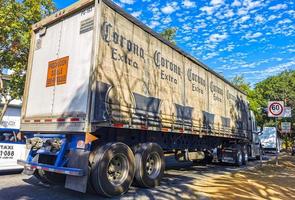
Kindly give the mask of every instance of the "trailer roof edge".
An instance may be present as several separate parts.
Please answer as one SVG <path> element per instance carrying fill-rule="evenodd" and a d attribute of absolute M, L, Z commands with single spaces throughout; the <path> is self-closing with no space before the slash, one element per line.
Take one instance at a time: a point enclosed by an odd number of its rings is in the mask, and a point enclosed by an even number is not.
<path fill-rule="evenodd" d="M 54 23 L 59 20 L 79 11 L 80 10 L 94 3 L 95 0 L 80 0 L 67 7 L 57 11 L 51 15 L 46 17 L 40 21 L 32 25 L 32 30 L 35 31 L 36 31 L 46 26 Z"/>
<path fill-rule="evenodd" d="M 224 77 L 219 74 L 205 64 L 194 57 L 188 53 L 181 49 L 164 38 L 159 34 L 128 13 L 123 9 L 110 0 L 100 0 L 113 9 L 136 25 L 138 26 L 148 33 L 152 35 L 158 39 L 162 42 L 194 62 L 195 62 L 206 70 L 210 72 L 243 94 L 247 96 L 247 93 L 234 85 L 228 80 Z M 92 4 L 95 0 L 81 0 L 45 18 L 32 26 L 33 30 L 35 31 L 49 24 L 55 23 L 57 21 L 62 18 L 66 17 L 71 14 L 76 12 L 81 9 L 86 7 Z"/>

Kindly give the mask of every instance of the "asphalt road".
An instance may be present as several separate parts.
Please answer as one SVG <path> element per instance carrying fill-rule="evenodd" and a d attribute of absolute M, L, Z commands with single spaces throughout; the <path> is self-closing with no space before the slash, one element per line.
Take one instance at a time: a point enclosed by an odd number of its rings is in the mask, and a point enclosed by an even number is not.
<path fill-rule="evenodd" d="M 189 163 L 178 163 L 170 159 L 167 163 L 167 168 L 161 186 L 153 189 L 145 189 L 132 187 L 127 194 L 117 198 L 112 199 L 121 199 L 125 200 L 134 199 L 155 199 L 159 200 L 163 199 L 208 199 L 206 196 L 202 195 L 202 191 L 196 191 L 192 189 L 193 185 L 197 183 L 200 184 L 204 181 L 211 179 L 219 175 L 230 174 L 239 171 L 247 170 L 261 163 L 258 161 L 253 161 L 249 162 L 248 166 L 239 168 L 234 166 L 215 164 L 217 165 L 200 165 L 196 166 Z M 91 200 L 104 199 L 103 197 L 95 195 L 78 193 L 79 192 L 72 191 L 65 189 L 61 186 L 50 186 L 42 184 L 35 177 L 21 174 L 0 174 L 0 200 L 52 200 L 50 199 L 59 200 Z"/>

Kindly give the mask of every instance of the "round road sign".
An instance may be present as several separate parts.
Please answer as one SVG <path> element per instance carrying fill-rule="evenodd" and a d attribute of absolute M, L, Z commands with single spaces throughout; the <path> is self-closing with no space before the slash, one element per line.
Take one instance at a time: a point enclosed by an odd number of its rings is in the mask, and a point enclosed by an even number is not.
<path fill-rule="evenodd" d="M 273 115 L 276 116 L 280 116 L 283 112 L 284 110 L 284 106 L 278 102 L 272 102 L 274 103 L 270 104 L 269 108 L 269 112 Z"/>

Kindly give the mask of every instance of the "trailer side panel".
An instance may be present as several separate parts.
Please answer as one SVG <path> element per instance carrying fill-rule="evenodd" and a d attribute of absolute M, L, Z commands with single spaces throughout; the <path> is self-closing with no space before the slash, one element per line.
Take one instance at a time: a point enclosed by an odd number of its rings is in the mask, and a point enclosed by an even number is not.
<path fill-rule="evenodd" d="M 97 81 L 96 104 L 93 122 L 105 122 L 128 124 L 135 128 L 140 127 L 151 128 L 155 130 L 167 129 L 171 131 L 190 132 L 205 130 L 210 132 L 245 136 L 248 126 L 248 107 L 246 101 L 246 96 L 200 65 L 161 41 L 124 17 L 103 2 L 101 13 L 101 30 L 97 71 L 98 75 Z"/>

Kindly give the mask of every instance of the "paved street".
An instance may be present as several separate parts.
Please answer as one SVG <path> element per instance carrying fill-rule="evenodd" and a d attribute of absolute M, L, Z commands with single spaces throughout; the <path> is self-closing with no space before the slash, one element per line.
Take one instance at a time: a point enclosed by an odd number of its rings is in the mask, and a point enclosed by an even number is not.
<path fill-rule="evenodd" d="M 235 180 L 234 184 L 238 184 L 236 181 L 246 174 L 249 173 L 256 172 L 256 169 L 260 169 L 260 163 L 257 161 L 250 162 L 248 166 L 240 168 L 224 165 L 205 165 L 192 166 L 191 163 L 177 163 L 170 160 L 161 186 L 154 189 L 144 189 L 132 187 L 128 193 L 121 197 L 116 199 L 188 199 L 223 199 L 223 193 L 227 191 L 227 199 L 236 199 L 231 197 L 235 197 L 234 193 L 229 193 L 232 190 L 231 179 Z M 2 174 L 0 177 L 0 200 L 29 200 L 33 199 L 44 200 L 50 199 L 61 200 L 68 200 L 85 199 L 85 200 L 104 199 L 95 195 L 83 194 L 65 189 L 60 186 L 48 186 L 40 183 L 33 177 L 20 174 L 14 174 L 10 175 L 6 174 Z M 243 188 L 237 187 L 236 195 L 240 195 Z M 260 196 L 255 195 L 256 199 L 263 199 L 263 191 Z M 258 186 L 257 182 L 252 181 L 253 186 Z M 263 166 L 267 166 L 265 159 Z M 213 184 L 218 182 L 218 186 Z"/>

